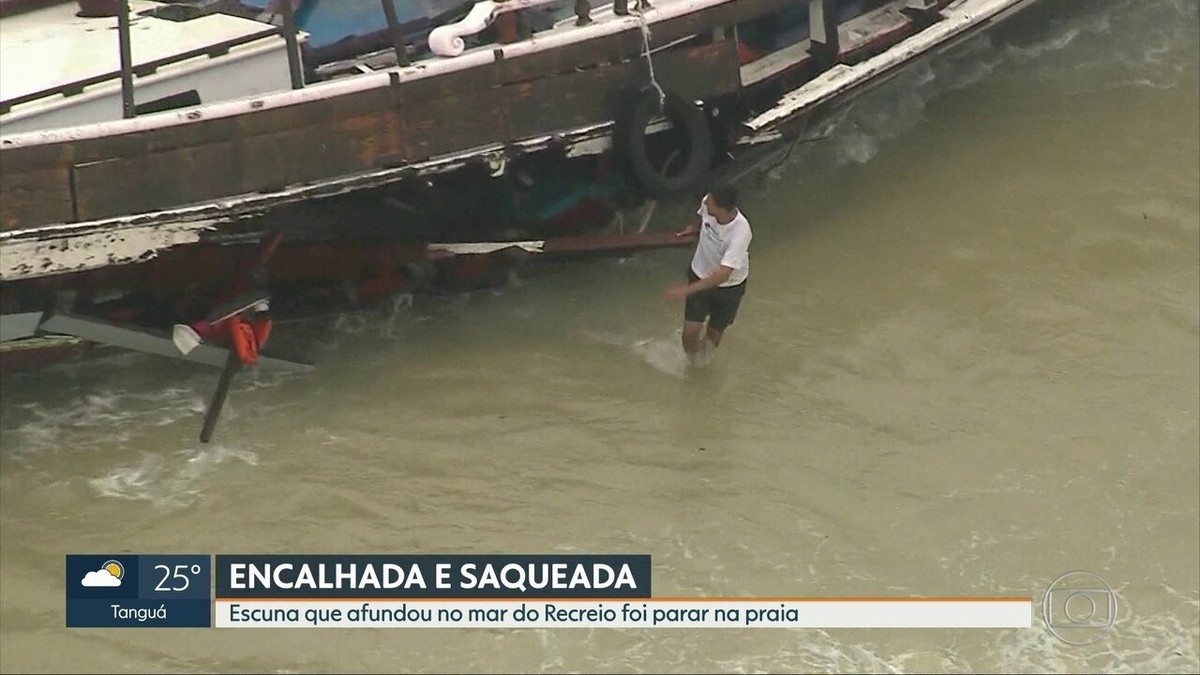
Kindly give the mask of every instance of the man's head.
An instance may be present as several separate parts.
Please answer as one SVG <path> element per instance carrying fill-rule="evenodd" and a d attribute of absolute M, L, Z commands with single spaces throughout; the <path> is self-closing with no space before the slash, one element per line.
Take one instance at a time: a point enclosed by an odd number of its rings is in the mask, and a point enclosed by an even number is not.
<path fill-rule="evenodd" d="M 704 202 L 708 212 L 721 221 L 727 221 L 736 215 L 738 194 L 736 188 L 731 185 L 725 184 L 714 187 L 706 196 Z"/>

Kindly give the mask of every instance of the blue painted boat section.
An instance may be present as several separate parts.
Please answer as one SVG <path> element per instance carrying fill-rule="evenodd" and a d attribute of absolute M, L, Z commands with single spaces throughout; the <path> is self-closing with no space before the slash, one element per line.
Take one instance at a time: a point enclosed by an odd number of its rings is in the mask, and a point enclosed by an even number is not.
<path fill-rule="evenodd" d="M 304 0 L 296 13 L 297 26 L 310 35 L 309 42 L 311 47 L 319 49 L 352 36 L 362 36 L 384 30 L 387 26 L 381 0 Z M 781 48 L 807 36 L 808 26 L 808 3 L 799 3 L 764 21 L 741 25 L 742 37 L 769 50 Z M 392 0 L 399 23 L 404 24 L 441 15 L 470 5 L 471 0 Z M 838 21 L 843 22 L 874 6 L 881 4 L 880 0 L 853 0 L 840 3 Z M 573 15 L 570 2 L 563 0 L 558 6 L 547 8 L 545 21 L 552 21 Z M 242 0 L 242 4 L 260 9 L 265 8 L 272 0 Z"/>
<path fill-rule="evenodd" d="M 381 0 L 305 0 L 296 13 L 296 25 L 310 35 L 309 44 L 315 48 L 325 47 L 349 36 L 368 34 L 385 29 L 387 25 Z M 399 23 L 403 24 L 424 18 L 430 18 L 469 4 L 469 0 L 393 0 Z M 272 0 L 242 0 L 242 4 L 259 9 L 265 9 Z"/>
<path fill-rule="evenodd" d="M 333 43 L 348 36 L 363 35 L 384 29 L 387 25 L 381 0 L 310 0 L 302 6 L 296 20 L 310 36 L 310 44 L 317 48 Z M 453 0 L 436 3 L 428 1 L 400 0 L 392 3 L 396 8 L 399 23 L 404 23 L 420 18 L 433 16 L 462 4 L 461 0 Z M 440 8 L 434 8 L 434 4 L 440 4 Z"/>

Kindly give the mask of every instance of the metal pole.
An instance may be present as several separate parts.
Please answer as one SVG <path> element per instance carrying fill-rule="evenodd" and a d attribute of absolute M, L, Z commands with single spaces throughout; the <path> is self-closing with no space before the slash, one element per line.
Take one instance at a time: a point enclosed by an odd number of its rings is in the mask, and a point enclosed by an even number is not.
<path fill-rule="evenodd" d="M 302 71 L 296 35 L 296 27 L 292 0 L 277 0 L 281 5 L 281 10 L 283 17 L 283 29 L 288 55 L 288 59 L 292 85 L 292 89 L 300 89 L 304 87 L 304 80 Z"/>
<path fill-rule="evenodd" d="M 123 118 L 128 119 L 136 116 L 134 97 L 131 46 L 131 37 L 128 0 L 120 0 L 118 6 L 118 32 L 122 90 Z"/>
<path fill-rule="evenodd" d="M 594 22 L 590 17 L 591 8 L 589 0 L 575 0 L 574 5 L 574 12 L 577 17 L 576 26 L 583 26 Z"/>
<path fill-rule="evenodd" d="M 199 439 L 201 443 L 209 443 L 215 430 L 217 421 L 225 403 L 233 377 L 240 369 L 242 364 L 234 348 L 231 344 L 225 366 L 218 381 L 218 385 L 205 416 Z"/>
<path fill-rule="evenodd" d="M 398 19 L 394 5 L 392 0 L 381 0 L 392 41 L 397 58 L 398 64 L 402 66 L 408 66 L 410 63 L 407 53 L 403 34 L 400 32 Z"/>
<path fill-rule="evenodd" d="M 837 16 L 837 0 L 809 0 L 810 52 L 818 64 L 821 71 L 827 70 L 837 62 L 840 52 Z"/>

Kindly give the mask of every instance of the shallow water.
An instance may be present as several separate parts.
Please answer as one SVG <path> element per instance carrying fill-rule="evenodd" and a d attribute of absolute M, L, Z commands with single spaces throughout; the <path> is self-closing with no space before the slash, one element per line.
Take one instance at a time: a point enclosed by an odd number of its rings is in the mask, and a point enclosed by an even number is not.
<path fill-rule="evenodd" d="M 710 368 L 689 371 L 677 346 L 680 309 L 660 299 L 687 262 L 685 250 L 529 271 L 502 291 L 429 299 L 280 328 L 275 339 L 307 352 L 320 366 L 309 376 L 247 375 L 237 382 L 213 444 L 195 441 L 216 374 L 212 369 L 136 355 L 5 378 L 0 409 L 0 670 L 8 671 L 552 671 L 1196 672 L 1200 667 L 1200 154 L 1197 12 L 1195 2 L 1112 0 L 1087 3 L 1048 0 L 1006 30 L 981 37 L 867 95 L 831 126 L 829 139 L 799 147 L 766 178 L 743 183 L 743 206 L 755 229 L 750 287 L 738 319 Z M 63 554 L 95 551 L 244 553 L 633 552 L 653 554 L 656 596 L 1022 595 L 1036 598 L 1057 575 L 1079 567 L 1102 575 L 1119 593 L 1121 608 L 1113 634 L 1091 647 L 1065 646 L 1035 622 L 1030 630 L 682 630 L 104 631 L 63 629 Z M 675 227 L 691 204 L 661 208 L 655 227 Z"/>

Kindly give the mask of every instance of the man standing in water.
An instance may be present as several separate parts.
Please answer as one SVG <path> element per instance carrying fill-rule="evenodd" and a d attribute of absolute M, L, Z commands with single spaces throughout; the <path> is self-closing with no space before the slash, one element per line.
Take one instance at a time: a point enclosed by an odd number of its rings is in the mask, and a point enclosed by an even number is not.
<path fill-rule="evenodd" d="M 737 190 L 732 186 L 724 185 L 711 190 L 703 199 L 694 222 L 676 235 L 681 237 L 699 232 L 697 247 L 687 274 L 688 283 L 671 287 L 666 293 L 668 299 L 676 302 L 686 298 L 682 336 L 683 347 L 692 362 L 696 364 L 703 348 L 707 352 L 718 347 L 724 333 L 733 322 L 745 292 L 749 268 L 749 246 L 752 236 L 749 222 L 737 207 Z"/>

